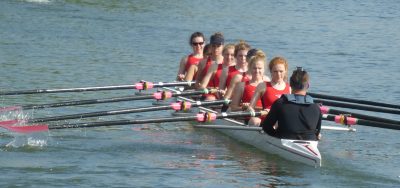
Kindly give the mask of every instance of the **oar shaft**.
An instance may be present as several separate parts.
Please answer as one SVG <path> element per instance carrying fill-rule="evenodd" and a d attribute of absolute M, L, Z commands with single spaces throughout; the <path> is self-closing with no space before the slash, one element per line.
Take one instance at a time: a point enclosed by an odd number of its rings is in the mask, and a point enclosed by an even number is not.
<path fill-rule="evenodd" d="M 59 107 L 68 106 L 83 105 L 92 104 L 107 103 L 118 102 L 127 101 L 138 100 L 151 99 L 154 97 L 151 95 L 145 95 L 141 96 L 127 96 L 111 98 L 97 99 L 82 100 L 74 101 L 70 101 L 55 103 L 41 104 L 31 105 L 27 105 L 21 106 L 23 110 L 36 109 L 48 108 Z"/>
<path fill-rule="evenodd" d="M 313 93 L 309 92 L 308 94 L 315 98 L 326 99 L 330 100 L 334 100 L 338 101 L 355 103 L 369 105 L 385 107 L 390 108 L 400 109 L 400 105 L 390 104 L 378 102 L 364 100 L 347 98 L 344 97 L 334 96 L 322 94 Z"/>
<path fill-rule="evenodd" d="M 29 123 L 46 122 L 51 121 L 55 121 L 80 118 L 94 117 L 105 116 L 123 114 L 133 113 L 144 112 L 162 110 L 172 109 L 171 108 L 170 106 L 153 106 L 151 107 L 137 108 L 125 109 L 109 111 L 102 111 L 86 113 L 76 114 L 57 116 L 52 117 L 40 118 L 33 119 L 26 121 Z"/>
<path fill-rule="evenodd" d="M 92 117 L 105 116 L 112 115 L 125 114 L 143 112 L 155 111 L 164 110 L 169 110 L 174 109 L 171 107 L 172 103 L 171 105 L 157 106 L 142 107 L 136 108 L 121 109 L 117 110 L 106 111 L 102 111 L 86 113 L 75 114 L 58 116 L 42 118 L 39 118 L 27 120 L 27 123 L 33 123 L 42 122 L 55 121 L 71 119 L 82 118 Z M 212 105 L 218 105 L 222 104 L 229 103 L 229 101 L 223 100 L 219 100 L 217 101 L 207 101 L 201 102 L 199 101 L 195 103 L 191 104 L 190 103 L 191 107 L 207 106 Z M 181 102 L 180 105 L 184 105 Z"/>
<path fill-rule="evenodd" d="M 16 95 L 31 94 L 50 93 L 54 93 L 75 92 L 82 92 L 91 91 L 112 90 L 116 90 L 133 89 L 137 89 L 137 84 L 133 85 L 124 85 L 104 86 L 86 87 L 74 88 L 54 89 L 36 89 L 28 90 L 8 91 L 0 91 L 0 95 Z M 194 82 L 175 82 L 167 83 L 160 82 L 152 84 L 152 87 L 175 86 L 187 86 L 192 84 Z"/>
<path fill-rule="evenodd" d="M 127 96 L 111 98 L 97 99 L 82 100 L 74 101 L 70 101 L 55 103 L 42 104 L 26 105 L 21 106 L 20 108 L 24 110 L 35 109 L 49 108 L 56 107 L 70 106 L 83 105 L 91 104 L 108 103 L 116 102 L 129 101 L 138 100 L 153 99 L 156 97 L 152 95 L 144 95 L 142 96 Z M 199 91 L 193 91 L 178 93 L 173 93 L 172 92 L 171 97 L 184 96 L 203 94 L 209 92 L 206 90 L 201 90 Z"/>
<path fill-rule="evenodd" d="M 119 120 L 113 121 L 93 122 L 85 123 L 71 124 L 53 125 L 49 125 L 48 129 L 57 129 L 78 128 L 96 127 L 109 126 L 121 125 L 136 124 L 157 123 L 173 122 L 184 121 L 189 121 L 198 120 L 199 116 L 187 116 L 185 117 L 174 117 L 156 118 L 150 119 L 136 120 L 138 119 L 130 120 Z M 217 115 L 216 114 L 214 118 L 219 119 L 226 118 L 245 117 L 254 116 L 258 116 L 262 114 L 258 112 L 254 114 L 250 112 L 243 112 L 241 113 L 237 113 L 225 114 L 227 113 Z"/>
<path fill-rule="evenodd" d="M 361 114 L 352 112 L 345 111 L 341 110 L 333 109 L 328 108 L 327 114 L 328 113 L 337 115 L 344 114 L 349 114 L 353 117 L 362 119 L 367 120 L 379 122 L 391 124 L 400 124 L 400 121 L 389 119 L 378 117 Z"/>
<path fill-rule="evenodd" d="M 393 124 L 381 122 L 374 121 L 361 119 L 352 117 L 348 117 L 345 116 L 341 117 L 343 121 L 349 121 L 349 125 L 352 124 L 357 124 L 367 126 L 382 128 L 398 130 L 400 130 L 400 124 Z M 338 116 L 325 114 L 324 116 L 323 114 L 323 119 L 326 120 L 333 121 L 337 122 Z"/>
<path fill-rule="evenodd" d="M 1 90 L 0 95 L 18 95 L 31 94 L 50 93 L 54 93 L 73 92 L 80 92 L 91 91 L 110 90 L 117 90 L 130 89 L 134 89 L 135 87 L 135 85 L 120 85 L 116 86 L 109 86 L 89 87 L 75 88 L 55 89 L 35 89 L 29 90 L 9 91 L 2 91 Z"/>
<path fill-rule="evenodd" d="M 383 108 L 379 107 L 369 106 L 354 104 L 338 102 L 321 99 L 314 99 L 314 102 L 318 103 L 322 103 L 324 105 L 337 107 L 346 108 L 350 108 L 360 110 L 372 111 L 377 112 L 395 114 L 400 114 L 400 110 L 396 109 Z"/>

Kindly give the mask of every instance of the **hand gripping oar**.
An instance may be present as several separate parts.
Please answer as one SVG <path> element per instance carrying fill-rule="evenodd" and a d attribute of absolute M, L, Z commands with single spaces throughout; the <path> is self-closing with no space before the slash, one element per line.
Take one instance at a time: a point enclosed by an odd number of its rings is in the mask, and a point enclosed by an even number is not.
<path fill-rule="evenodd" d="M 352 112 L 345 111 L 334 109 L 332 109 L 326 106 L 321 106 L 320 108 L 322 113 L 325 114 L 333 114 L 337 115 L 346 114 L 350 115 L 351 117 L 358 118 L 371 121 L 386 123 L 391 124 L 396 124 L 400 125 L 400 121 L 394 120 L 378 117 L 361 114 Z"/>
<path fill-rule="evenodd" d="M 199 122 L 211 122 L 217 119 L 230 118 L 245 117 L 249 117 L 260 116 L 262 112 L 252 112 L 226 113 L 216 114 L 214 113 L 207 112 L 203 113 L 200 113 L 195 116 L 175 117 L 156 118 L 150 119 L 144 119 L 122 120 L 109 121 L 97 122 L 93 122 L 72 124 L 50 125 L 44 124 L 38 125 L 16 126 L 2 126 L 11 131 L 15 132 L 24 133 L 41 132 L 50 130 L 55 129 L 82 128 L 95 127 L 112 126 L 121 125 L 135 124 L 156 123 L 174 122 L 183 121 L 193 121 L 195 120 Z"/>
<path fill-rule="evenodd" d="M 385 108 L 370 106 L 354 104 L 338 102 L 321 99 L 314 99 L 314 102 L 318 103 L 322 103 L 324 105 L 337 107 L 346 108 L 350 108 L 360 110 L 372 111 L 377 112 L 395 114 L 400 114 L 400 109 L 395 109 Z"/>
<path fill-rule="evenodd" d="M 326 95 L 322 94 L 312 93 L 308 92 L 307 94 L 308 94 L 313 97 L 316 98 L 324 99 L 333 100 L 345 102 L 355 103 L 368 105 L 384 107 L 398 109 L 400 109 L 400 105 L 390 104 L 377 102 L 364 100 L 347 98 L 343 97 Z"/>
<path fill-rule="evenodd" d="M 335 115 L 323 114 L 323 119 L 326 120 L 333 121 L 337 123 L 350 126 L 355 124 L 367 126 L 382 128 L 398 130 L 400 130 L 400 124 L 393 124 L 380 122 L 367 120 L 356 118 L 345 115 Z"/>
<path fill-rule="evenodd" d="M 208 106 L 213 105 L 228 104 L 231 102 L 228 100 L 219 100 L 215 101 L 197 101 L 194 103 L 183 101 L 172 103 L 170 105 L 145 107 L 133 108 L 115 110 L 107 111 L 100 111 L 87 113 L 83 113 L 67 115 L 49 117 L 24 120 L 9 120 L 0 122 L 0 126 L 11 125 L 19 123 L 19 124 L 34 123 L 42 122 L 55 121 L 71 119 L 82 118 L 93 117 L 113 115 L 133 113 L 144 112 L 163 110 L 170 110 L 172 109 L 176 111 L 186 111 L 193 107 Z"/>
<path fill-rule="evenodd" d="M 109 86 L 87 87 L 76 88 L 54 89 L 36 89 L 30 90 L 8 91 L 0 91 L 0 95 L 17 95 L 30 94 L 49 93 L 53 93 L 74 92 L 80 92 L 91 91 L 110 90 L 114 90 L 133 89 L 144 90 L 153 88 L 157 87 L 178 86 L 190 86 L 195 83 L 191 81 L 187 82 L 172 82 L 168 83 L 160 82 L 156 83 L 148 82 L 140 82 L 133 85 L 117 85 Z"/>
<path fill-rule="evenodd" d="M 18 106 L 4 107 L 0 108 L 0 112 L 3 111 L 21 110 L 38 109 L 56 107 L 68 106 L 83 105 L 91 104 L 106 103 L 126 101 L 128 101 L 150 99 L 164 100 L 173 97 L 182 96 L 186 96 L 202 94 L 206 94 L 216 92 L 213 90 L 209 90 L 205 89 L 203 90 L 183 92 L 172 93 L 167 91 L 159 92 L 154 93 L 153 95 L 133 96 L 127 96 L 111 98 L 97 99 L 82 100 L 74 101 L 69 101 L 56 103 L 42 104 L 38 104 Z"/>

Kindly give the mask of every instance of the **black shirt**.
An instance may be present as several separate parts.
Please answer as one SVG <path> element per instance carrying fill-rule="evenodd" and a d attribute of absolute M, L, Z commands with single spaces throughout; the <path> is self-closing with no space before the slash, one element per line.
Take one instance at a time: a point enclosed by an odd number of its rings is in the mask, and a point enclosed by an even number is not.
<path fill-rule="evenodd" d="M 288 139 L 309 140 L 316 140 L 321 128 L 322 115 L 320 110 L 319 105 L 315 104 L 310 96 L 296 95 L 291 94 L 289 95 L 282 95 L 279 99 L 275 101 L 270 110 L 265 120 L 261 124 L 264 131 L 270 135 L 275 137 Z M 275 130 L 272 126 L 278 121 L 278 128 Z"/>

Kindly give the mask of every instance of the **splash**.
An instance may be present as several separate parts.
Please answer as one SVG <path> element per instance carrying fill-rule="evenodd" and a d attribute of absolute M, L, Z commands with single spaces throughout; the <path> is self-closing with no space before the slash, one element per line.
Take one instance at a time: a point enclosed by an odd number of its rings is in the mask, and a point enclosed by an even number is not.
<path fill-rule="evenodd" d="M 51 0 L 26 0 L 26 2 L 33 3 L 37 3 L 46 4 L 51 3 Z"/>
<path fill-rule="evenodd" d="M 26 119 L 28 116 L 28 114 L 24 113 L 23 110 L 15 108 L 17 109 L 14 110 L 0 110 L 0 120 L 1 120 L 5 121 L 3 120 L 20 119 Z"/>
<path fill-rule="evenodd" d="M 16 148 L 29 146 L 30 147 L 43 147 L 47 146 L 48 142 L 48 133 L 32 133 L 30 134 L 14 134 L 14 138 L 13 141 L 12 141 L 5 146 L 7 147 L 11 147 Z"/>

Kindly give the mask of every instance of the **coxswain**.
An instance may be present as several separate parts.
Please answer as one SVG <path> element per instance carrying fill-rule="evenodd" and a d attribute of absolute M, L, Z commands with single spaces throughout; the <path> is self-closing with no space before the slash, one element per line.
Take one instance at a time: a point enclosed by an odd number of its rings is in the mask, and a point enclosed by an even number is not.
<path fill-rule="evenodd" d="M 290 83 L 292 90 L 292 94 L 285 94 L 280 98 L 274 102 L 268 114 L 261 124 L 264 131 L 270 135 L 280 138 L 302 140 L 320 140 L 320 134 L 322 116 L 319 105 L 314 103 L 312 97 L 307 94 L 310 84 L 309 85 L 310 79 L 308 73 L 299 66 L 293 73 L 290 79 Z M 274 126 L 277 122 L 278 126 Z"/>

